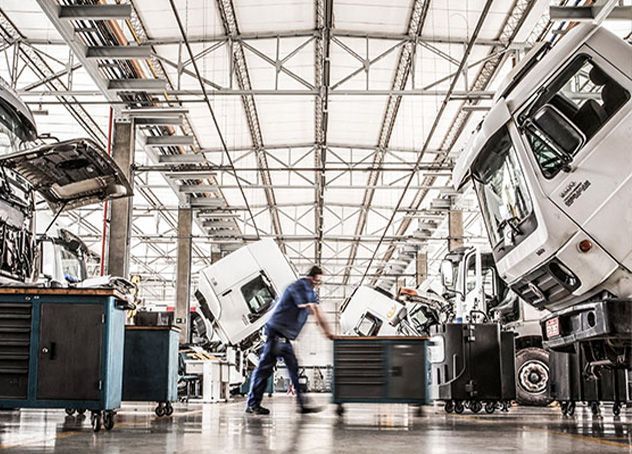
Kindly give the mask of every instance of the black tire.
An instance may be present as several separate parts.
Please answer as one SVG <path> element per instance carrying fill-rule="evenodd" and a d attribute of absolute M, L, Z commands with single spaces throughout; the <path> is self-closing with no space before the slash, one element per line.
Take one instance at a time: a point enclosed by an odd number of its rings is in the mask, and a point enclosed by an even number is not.
<path fill-rule="evenodd" d="M 342 404 L 338 404 L 336 409 L 336 413 L 339 417 L 345 414 L 345 409 L 343 405 Z"/>
<path fill-rule="evenodd" d="M 552 401 L 550 397 L 550 378 L 549 353 L 541 348 L 535 347 L 529 347 L 518 351 L 515 358 L 516 364 L 516 400 L 520 405 L 535 406 L 548 406 Z"/>
<path fill-rule="evenodd" d="M 463 402 L 457 401 L 454 405 L 454 409 L 455 413 L 460 414 L 462 414 L 464 411 L 464 406 Z"/>
<path fill-rule="evenodd" d="M 171 403 L 166 403 L 165 408 L 165 414 L 166 416 L 170 416 L 173 414 L 174 410 L 173 405 L 172 407 Z"/>
<path fill-rule="evenodd" d="M 155 408 L 155 414 L 159 417 L 161 417 L 165 415 L 166 413 L 166 409 L 161 404 Z"/>
<path fill-rule="evenodd" d="M 449 414 L 454 412 L 454 407 L 455 409 L 454 402 L 452 401 L 446 401 L 444 405 L 444 408 L 445 412 Z"/>
<path fill-rule="evenodd" d="M 103 425 L 105 429 L 105 430 L 109 431 L 113 429 L 115 423 L 114 420 L 114 412 L 110 411 L 108 411 L 104 413 L 103 421 Z"/>
<path fill-rule="evenodd" d="M 471 401 L 469 406 L 470 410 L 474 413 L 478 413 L 482 410 L 483 406 L 481 402 L 479 401 Z"/>
<path fill-rule="evenodd" d="M 590 403 L 590 405 L 591 411 L 593 416 L 600 416 L 601 412 L 600 405 L 600 403 L 596 401 L 594 401 Z"/>
<path fill-rule="evenodd" d="M 495 412 L 496 407 L 496 403 L 494 402 L 487 402 L 484 407 L 485 411 L 487 414 L 491 414 Z"/>
<path fill-rule="evenodd" d="M 76 410 L 78 415 L 83 416 L 85 414 L 86 410 L 87 409 L 78 409 Z"/>
<path fill-rule="evenodd" d="M 65 412 L 68 416 L 73 416 L 75 412 L 75 409 L 67 408 L 66 407 Z"/>
<path fill-rule="evenodd" d="M 101 417 L 101 413 L 99 412 L 93 412 L 91 416 L 91 425 L 94 433 L 100 432 L 102 424 Z"/>

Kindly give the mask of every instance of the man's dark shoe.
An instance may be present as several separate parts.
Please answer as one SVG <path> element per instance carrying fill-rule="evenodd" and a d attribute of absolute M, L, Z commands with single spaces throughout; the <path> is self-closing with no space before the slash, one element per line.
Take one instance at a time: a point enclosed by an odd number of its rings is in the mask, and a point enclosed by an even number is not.
<path fill-rule="evenodd" d="M 246 413 L 250 414 L 261 415 L 269 415 L 270 413 L 269 409 L 265 408 L 261 406 L 257 406 L 255 407 L 247 407 L 246 409 Z"/>
<path fill-rule="evenodd" d="M 303 414 L 307 414 L 318 413 L 323 411 L 323 407 L 317 406 L 304 406 L 299 408 L 299 413 Z"/>

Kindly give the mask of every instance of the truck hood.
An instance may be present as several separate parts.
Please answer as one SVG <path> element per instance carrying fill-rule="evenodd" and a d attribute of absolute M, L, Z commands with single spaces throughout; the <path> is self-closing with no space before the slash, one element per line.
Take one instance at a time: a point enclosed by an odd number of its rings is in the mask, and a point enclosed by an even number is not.
<path fill-rule="evenodd" d="M 132 195 L 132 190 L 129 182 L 119 167 L 95 141 L 85 138 L 44 145 L 31 150 L 0 156 L 0 166 L 12 169 L 28 181 L 47 201 L 54 212 L 60 209 L 71 209 L 114 198 L 128 197 Z"/>

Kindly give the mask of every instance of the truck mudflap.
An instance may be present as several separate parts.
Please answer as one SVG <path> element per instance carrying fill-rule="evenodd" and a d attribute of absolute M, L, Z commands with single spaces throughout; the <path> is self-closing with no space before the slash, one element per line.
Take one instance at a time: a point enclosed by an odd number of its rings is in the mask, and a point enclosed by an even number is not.
<path fill-rule="evenodd" d="M 560 311 L 551 314 L 541 320 L 544 348 L 557 351 L 567 351 L 575 343 L 606 339 L 628 343 L 632 342 L 632 326 L 629 322 L 632 318 L 632 300 L 613 299 L 609 300 L 585 303 Z"/>

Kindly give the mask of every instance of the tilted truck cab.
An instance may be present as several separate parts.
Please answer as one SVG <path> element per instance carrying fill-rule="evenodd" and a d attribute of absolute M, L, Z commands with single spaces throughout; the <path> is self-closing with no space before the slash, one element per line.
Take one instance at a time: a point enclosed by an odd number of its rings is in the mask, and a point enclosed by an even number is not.
<path fill-rule="evenodd" d="M 0 238 L 0 284 L 14 284 L 18 282 L 35 282 L 41 269 L 35 262 L 40 246 L 36 239 L 35 213 L 36 193 L 44 199 L 56 214 L 65 209 L 76 208 L 107 199 L 132 196 L 130 184 L 122 171 L 100 145 L 90 139 L 78 139 L 38 145 L 36 127 L 32 114 L 26 105 L 13 90 L 0 82 Z M 57 231 L 53 236 L 61 241 Z"/>
<path fill-rule="evenodd" d="M 534 49 L 508 77 L 473 142 L 460 157 L 454 172 L 454 183 L 458 188 L 469 175 L 473 180 L 498 271 L 515 292 L 536 308 L 547 308 L 553 313 L 543 321 L 544 346 L 567 351 L 579 343 L 586 350 L 592 366 L 606 365 L 632 368 L 632 229 L 632 160 L 629 152 L 632 141 L 632 47 L 606 30 L 589 23 L 574 28 L 547 52 L 545 47 Z"/>

